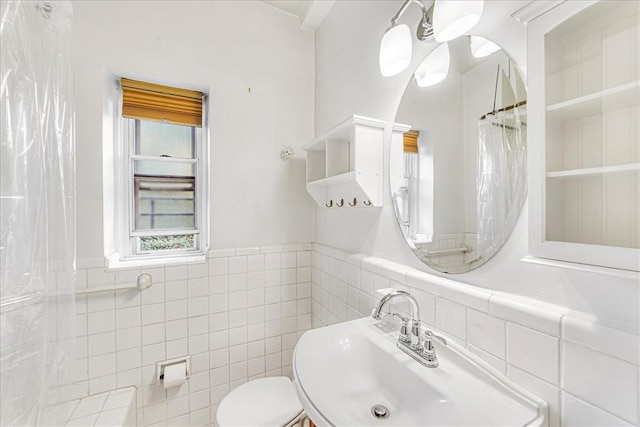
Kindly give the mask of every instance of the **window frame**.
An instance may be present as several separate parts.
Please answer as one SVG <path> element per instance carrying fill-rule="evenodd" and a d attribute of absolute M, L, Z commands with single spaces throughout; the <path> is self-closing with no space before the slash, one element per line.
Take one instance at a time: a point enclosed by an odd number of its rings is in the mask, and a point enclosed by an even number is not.
<path fill-rule="evenodd" d="M 114 127 L 112 147 L 113 151 L 113 208 L 114 218 L 112 227 L 113 235 L 111 249 L 105 241 L 105 252 L 108 268 L 131 267 L 205 260 L 209 245 L 209 177 L 208 96 L 203 92 L 202 107 L 202 127 L 192 126 L 194 156 L 192 159 L 179 157 L 168 158 L 135 154 L 139 141 L 139 119 L 122 117 L 123 94 L 119 79 L 116 79 L 113 120 Z M 193 163 L 195 169 L 194 178 L 194 229 L 174 229 L 136 230 L 135 180 L 134 171 L 136 160 L 166 161 L 176 163 Z M 145 251 L 140 248 L 140 237 L 147 236 L 194 234 L 194 248 Z"/>

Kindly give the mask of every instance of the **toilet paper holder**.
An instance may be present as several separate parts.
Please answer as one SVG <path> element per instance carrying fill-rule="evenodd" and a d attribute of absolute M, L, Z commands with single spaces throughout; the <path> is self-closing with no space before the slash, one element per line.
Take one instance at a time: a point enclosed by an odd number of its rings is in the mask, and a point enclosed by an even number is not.
<path fill-rule="evenodd" d="M 181 357 L 158 362 L 156 364 L 156 377 L 158 384 L 164 383 L 164 378 L 165 370 L 167 367 L 183 363 L 185 363 L 186 375 L 185 380 L 189 379 L 190 375 L 190 356 L 185 356 Z"/>

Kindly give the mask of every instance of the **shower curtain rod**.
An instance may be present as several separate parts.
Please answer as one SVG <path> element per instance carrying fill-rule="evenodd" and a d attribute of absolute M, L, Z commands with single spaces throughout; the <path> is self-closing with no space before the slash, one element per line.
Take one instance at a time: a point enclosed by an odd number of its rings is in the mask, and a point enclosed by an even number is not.
<path fill-rule="evenodd" d="M 495 114 L 501 112 L 508 111 L 518 107 L 526 105 L 526 99 L 522 101 L 517 102 L 514 104 L 496 110 L 496 105 L 498 90 L 498 86 L 500 79 L 500 70 L 501 68 L 499 63 L 497 69 L 495 83 L 494 95 L 493 106 L 493 110 L 490 112 L 482 116 L 479 120 L 483 120 L 489 115 Z M 509 77 L 511 74 L 511 59 L 509 59 Z"/>
<path fill-rule="evenodd" d="M 526 105 L 527 101 L 523 100 L 516 103 L 485 114 L 480 119 L 480 120 L 484 120 L 488 115 L 491 115 L 500 112 L 508 111 L 522 106 Z"/>

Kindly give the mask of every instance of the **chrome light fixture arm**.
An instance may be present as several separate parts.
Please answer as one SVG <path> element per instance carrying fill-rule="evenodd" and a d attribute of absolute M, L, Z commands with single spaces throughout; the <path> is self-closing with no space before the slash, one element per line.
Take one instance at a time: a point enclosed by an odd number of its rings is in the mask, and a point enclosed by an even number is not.
<path fill-rule="evenodd" d="M 426 7 L 422 1 L 418 0 L 406 0 L 394 17 L 391 20 L 392 26 L 395 26 L 410 4 L 413 3 L 417 4 L 422 10 L 422 18 L 417 28 L 416 37 L 422 41 L 433 39 L 433 24 L 432 26 L 433 8 L 434 2 L 430 1 L 430 6 Z"/>

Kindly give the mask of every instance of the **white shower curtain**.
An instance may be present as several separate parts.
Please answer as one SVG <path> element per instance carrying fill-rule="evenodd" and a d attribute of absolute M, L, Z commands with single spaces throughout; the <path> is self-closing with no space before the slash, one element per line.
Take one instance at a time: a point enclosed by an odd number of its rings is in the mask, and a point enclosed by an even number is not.
<path fill-rule="evenodd" d="M 70 368 L 75 337 L 74 276 L 75 268 L 74 141 L 72 100 L 71 57 L 72 5 L 67 1 L 43 2 L 8 0 L 0 3 L 0 236 L 0 425 L 64 425 L 70 380 Z"/>
<path fill-rule="evenodd" d="M 488 259 L 495 254 L 508 237 L 517 220 L 527 194 L 526 131 L 526 107 L 522 106 L 510 110 L 488 115 L 478 123 L 479 135 L 477 187 L 477 212 L 476 221 L 478 238 L 477 253 L 484 259 Z"/>

